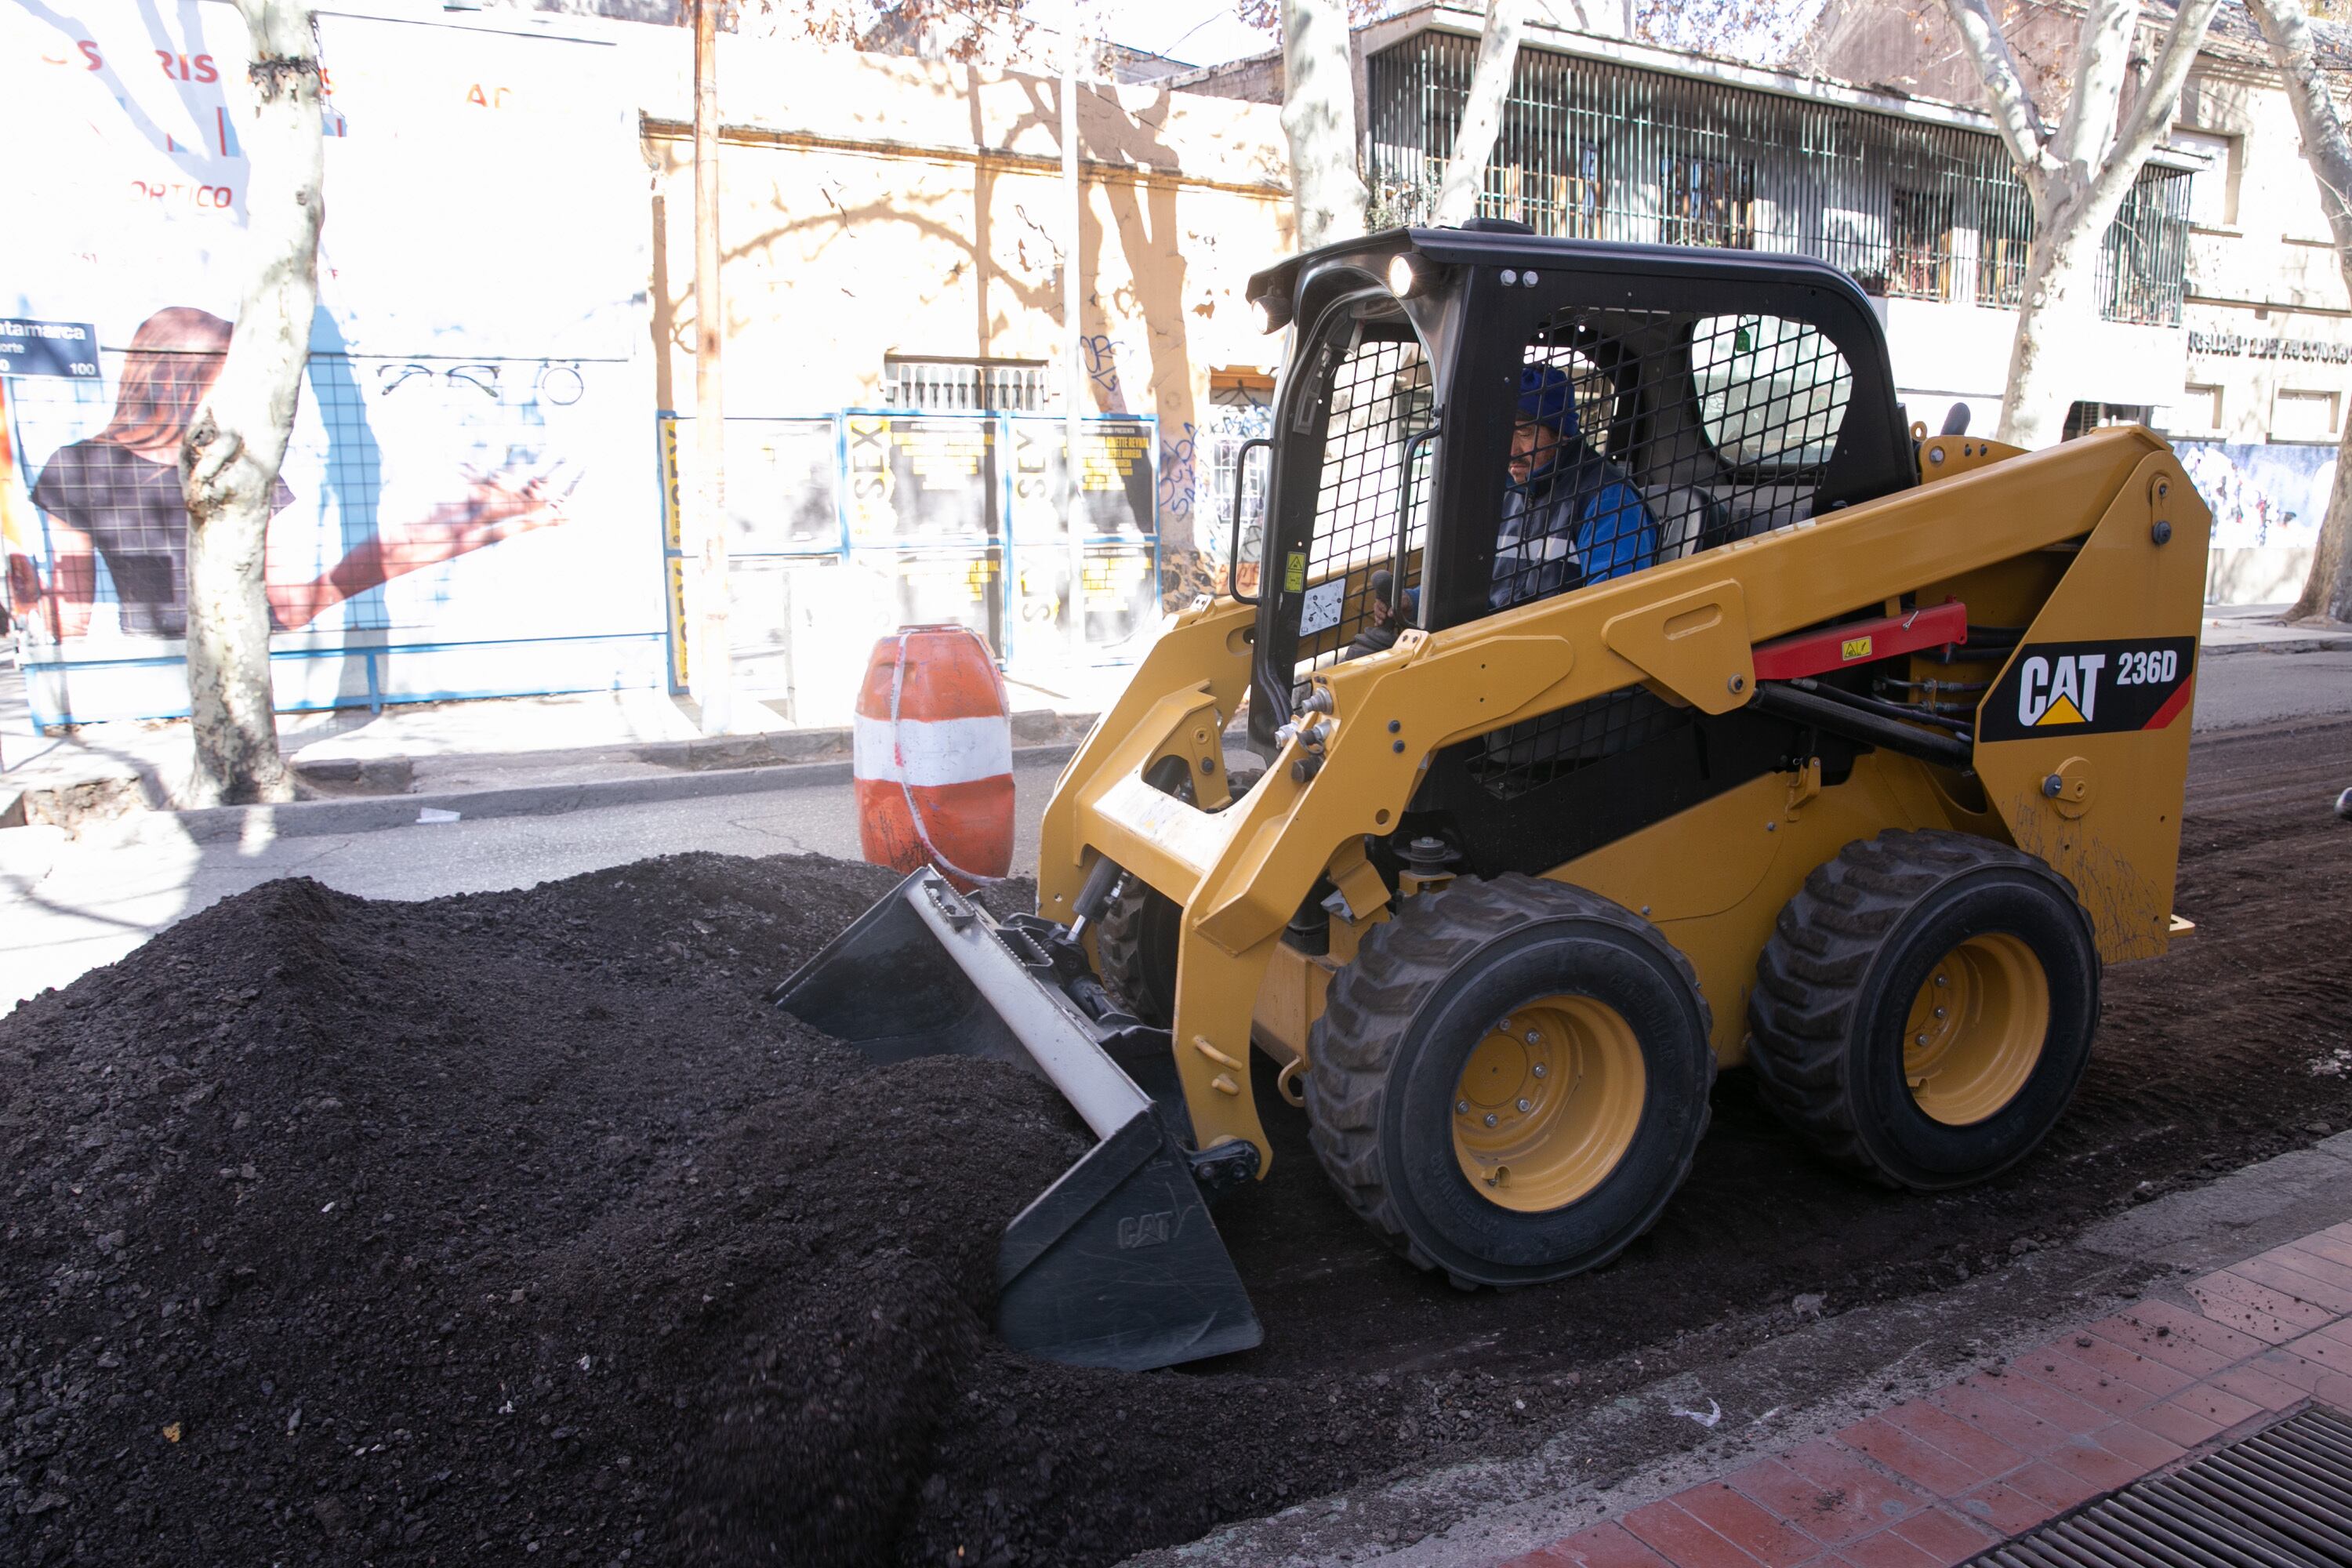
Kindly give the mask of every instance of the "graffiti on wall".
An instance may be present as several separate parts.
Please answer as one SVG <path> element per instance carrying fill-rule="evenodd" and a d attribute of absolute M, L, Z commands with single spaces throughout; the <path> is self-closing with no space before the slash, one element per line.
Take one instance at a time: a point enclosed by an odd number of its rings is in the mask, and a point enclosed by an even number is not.
<path fill-rule="evenodd" d="M 1126 346 L 1118 340 L 1108 335 L 1097 334 L 1080 338 L 1082 358 L 1093 384 L 1096 405 L 1098 411 L 1108 413 L 1127 413 L 1120 372 L 1120 362 L 1127 353 Z"/>
<path fill-rule="evenodd" d="M 628 221 L 635 120 L 601 85 L 612 47 L 578 39 L 423 29 L 374 18 L 335 15 L 319 25 L 328 89 L 326 163 L 336 215 L 323 235 L 309 364 L 268 529 L 264 573 L 286 705 L 645 683 L 662 633 L 654 572 L 614 572 L 614 562 L 646 558 L 650 481 L 625 387 L 646 239 Z M 176 446 L 218 370 L 243 285 L 245 155 L 226 92 L 245 73 L 245 29 L 230 7 L 0 0 L 0 52 L 24 68 L 0 100 L 0 135 L 45 153 L 16 163 L 18 205 L 44 221 L 0 227 L 0 317 L 36 329 L 88 323 L 87 374 L 25 352 L 0 358 L 17 496 L 5 517 L 7 595 L 25 629 L 35 710 L 45 723 L 184 711 L 178 656 L 186 627 L 186 525 L 175 473 Z"/>
<path fill-rule="evenodd" d="M 2315 544 L 2335 481 L 2338 455 L 2332 446 L 2182 441 L 2174 445 L 2185 469 L 2214 516 L 2211 543 L 2215 548 L 2309 547 Z"/>
<path fill-rule="evenodd" d="M 578 367 L 550 362 L 430 366 L 314 353 L 273 502 L 263 571 L 276 632 L 416 628 L 444 636 L 507 636 L 540 617 L 509 595 L 526 580 L 497 571 L 462 599 L 446 567 L 511 538 L 571 524 L 583 467 L 572 454 L 593 445 L 566 417 L 586 393 Z M 168 307 L 149 316 L 94 383 L 11 377 L 6 431 L 30 516 L 9 519 L 6 570 L 11 605 L 36 646 L 87 645 L 93 653 L 122 641 L 176 640 L 186 634 L 187 522 L 175 461 L 189 423 L 219 372 L 230 324 L 195 307 Z"/>
<path fill-rule="evenodd" d="M 1197 440 L 1195 426 L 1188 420 L 1180 425 L 1181 435 L 1174 441 L 1161 440 L 1157 506 L 1164 529 L 1171 522 L 1179 525 L 1176 531 L 1181 537 L 1193 514 Z"/>

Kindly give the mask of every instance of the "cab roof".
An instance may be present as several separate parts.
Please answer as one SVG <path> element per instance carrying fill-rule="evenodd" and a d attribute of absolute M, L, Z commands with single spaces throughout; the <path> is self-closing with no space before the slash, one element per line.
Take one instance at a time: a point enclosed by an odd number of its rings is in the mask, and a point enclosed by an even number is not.
<path fill-rule="evenodd" d="M 1870 300 L 1851 275 L 1828 262 L 1798 254 L 1542 236 L 1511 219 L 1475 218 L 1462 227 L 1405 227 L 1354 237 L 1293 257 L 1252 275 L 1244 297 L 1251 302 L 1268 297 L 1294 298 L 1301 276 L 1329 262 L 1352 259 L 1377 271 L 1396 254 L 1413 252 L 1443 266 L 1487 264 L 1594 274 L 1626 274 L 1807 285 L 1846 295 L 1858 309 L 1870 310 Z"/>

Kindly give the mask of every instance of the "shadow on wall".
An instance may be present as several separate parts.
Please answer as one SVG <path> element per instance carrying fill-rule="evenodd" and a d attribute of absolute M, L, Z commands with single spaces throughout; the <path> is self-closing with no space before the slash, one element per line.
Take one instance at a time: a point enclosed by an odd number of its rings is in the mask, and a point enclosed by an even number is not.
<path fill-rule="evenodd" d="M 1090 355 L 1092 412 L 1121 412 L 1139 390 L 1120 385 L 1118 333 L 1139 326 L 1150 339 L 1150 408 L 1160 420 L 1159 507 L 1164 602 L 1179 605 L 1208 585 L 1209 574 L 1194 534 L 1195 371 L 1187 342 L 1187 289 L 1193 276 L 1180 231 L 1180 185 L 1164 172 L 1181 166 L 1180 153 L 1160 134 L 1173 99 L 1165 89 L 1137 105 L 1100 84 L 1087 84 L 1076 104 L 1090 170 L 1079 246 L 1088 288 L 1078 327 Z M 975 165 L 969 192 L 895 190 L 863 200 L 842 200 L 829 185 L 822 209 L 787 203 L 781 189 L 765 199 L 768 219 L 748 234 L 722 236 L 725 261 L 751 260 L 782 272 L 795 247 L 815 253 L 897 231 L 949 247 L 955 258 L 938 287 L 972 290 L 976 353 L 1001 352 L 997 339 L 1023 319 L 1048 323 L 1055 338 L 1068 343 L 1055 271 L 1062 259 L 1060 237 L 1031 220 L 1046 247 L 1026 270 L 1005 264 L 990 245 L 1003 170 L 982 142 L 1016 147 L 1034 131 L 1058 135 L 1063 117 L 1057 82 L 1016 76 L 1020 108 L 992 136 L 981 119 L 979 72 L 966 70 L 961 86 L 971 102 Z M 654 200 L 654 323 L 663 407 L 674 407 L 672 357 L 689 355 L 695 330 L 690 274 L 681 277 L 667 250 L 672 213 L 658 192 Z M 654 152 L 661 177 L 674 183 L 690 165 L 689 147 L 665 135 Z M 811 406 L 862 401 L 860 387 L 818 390 Z M 1124 261 L 1124 277 L 1108 290 L 1098 281 L 1113 246 Z M 731 308 L 726 327 L 731 342 L 749 323 Z M 729 291 L 730 302 L 750 295 L 739 287 Z M 749 149 L 730 145 L 735 160 Z"/>

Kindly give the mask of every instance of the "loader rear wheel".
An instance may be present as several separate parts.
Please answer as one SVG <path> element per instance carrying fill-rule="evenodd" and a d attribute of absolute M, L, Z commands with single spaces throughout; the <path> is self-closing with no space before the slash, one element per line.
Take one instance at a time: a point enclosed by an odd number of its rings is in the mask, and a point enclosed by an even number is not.
<path fill-rule="evenodd" d="M 1310 1038 L 1306 1091 L 1311 1142 L 1324 1168 L 1354 1209 L 1419 1268 L 1444 1270 L 1457 1286 L 1530 1284 L 1561 1278 L 1603 1264 L 1650 1226 L 1686 1174 L 1706 1121 L 1714 1068 L 1709 1013 L 1689 963 L 1649 922 L 1612 901 L 1568 885 L 1515 875 L 1422 893 L 1366 933 L 1354 959 L 1336 974 Z"/>
<path fill-rule="evenodd" d="M 1815 872 L 1783 910 L 1759 961 L 1749 1008 L 1749 1055 L 1764 1100 L 1822 1152 L 1895 1187 L 1939 1191 L 1988 1178 L 2023 1158 L 2056 1123 L 2085 1067 L 2099 1010 L 2100 962 L 2091 921 L 2070 883 L 2039 858 L 1990 840 L 1948 832 L 1892 831 L 1851 845 Z"/>

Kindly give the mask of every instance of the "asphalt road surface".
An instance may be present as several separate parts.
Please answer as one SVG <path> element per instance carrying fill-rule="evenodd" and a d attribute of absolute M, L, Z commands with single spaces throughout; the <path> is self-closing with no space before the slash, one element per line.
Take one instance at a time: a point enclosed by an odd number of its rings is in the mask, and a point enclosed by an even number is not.
<path fill-rule="evenodd" d="M 854 858 L 859 851 L 854 798 L 844 784 L 689 800 L 399 827 L 349 835 L 278 838 L 258 831 L 241 843 L 194 843 L 167 813 L 141 818 L 121 830 L 96 830 L 74 842 L 37 828 L 0 832 L 0 1009 L 127 953 L 153 932 L 219 900 L 282 876 L 310 876 L 337 889 L 373 898 L 415 899 L 525 886 L 653 856 L 695 850 L 751 856 L 805 851 Z M 2207 660 L 2200 674 L 2194 723 L 2200 734 L 2301 717 L 2352 713 L 2352 650 L 2280 655 L 2246 650 Z M 1037 822 L 1059 767 L 1052 763 L 1016 770 L 1016 871 L 1033 870 L 1037 852 Z"/>

